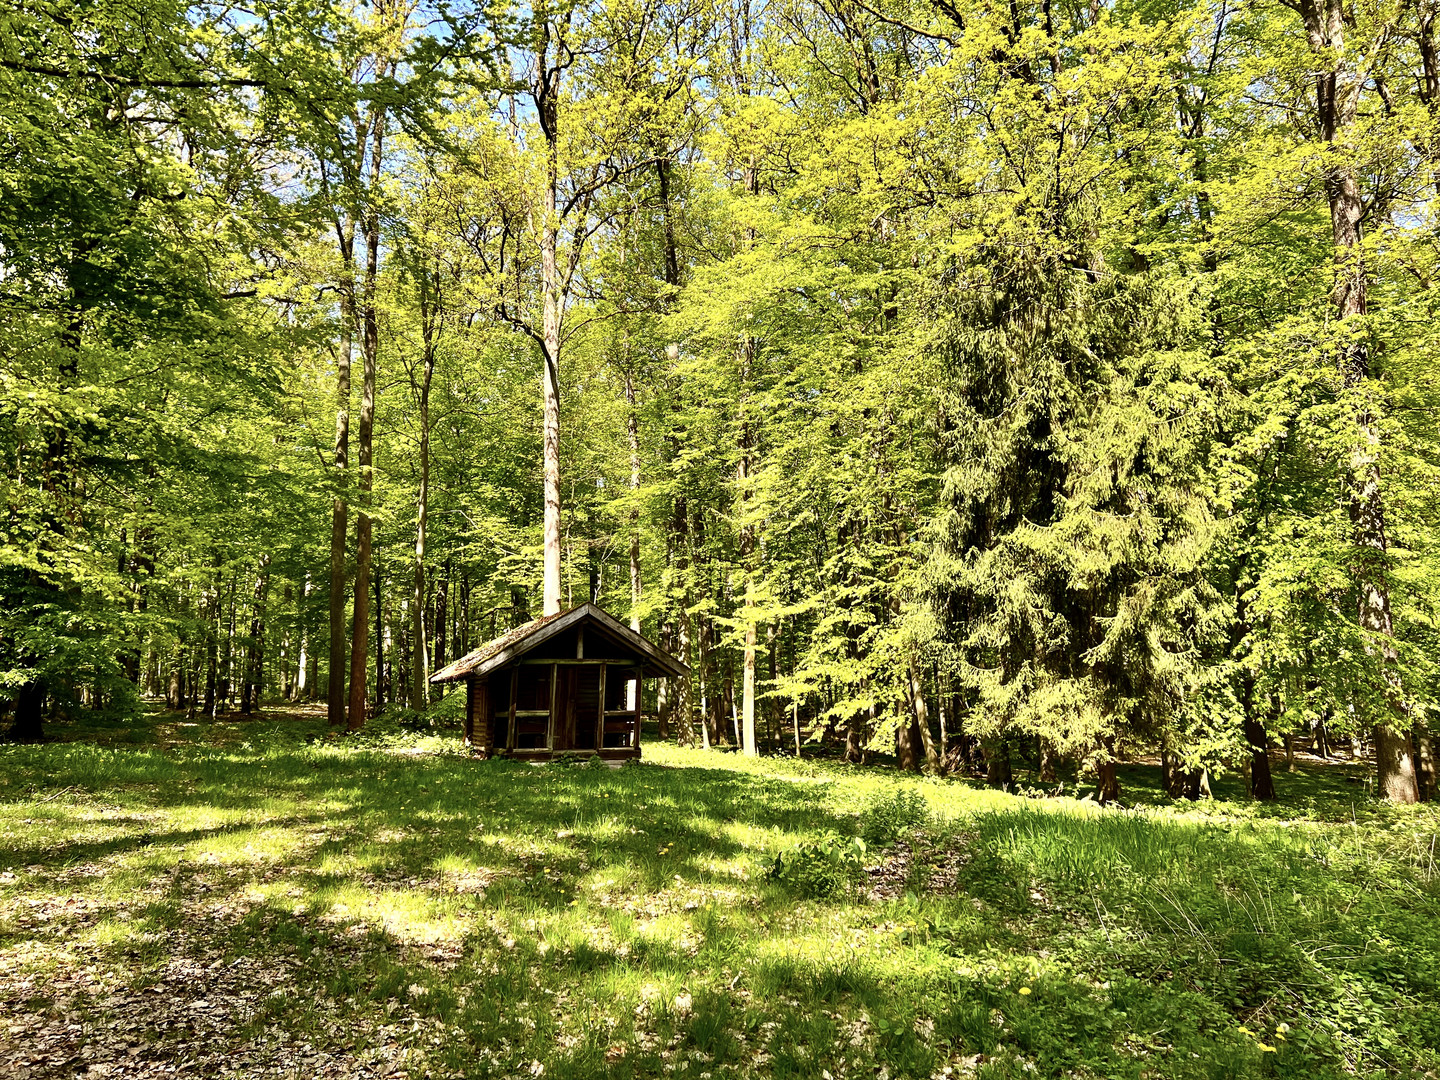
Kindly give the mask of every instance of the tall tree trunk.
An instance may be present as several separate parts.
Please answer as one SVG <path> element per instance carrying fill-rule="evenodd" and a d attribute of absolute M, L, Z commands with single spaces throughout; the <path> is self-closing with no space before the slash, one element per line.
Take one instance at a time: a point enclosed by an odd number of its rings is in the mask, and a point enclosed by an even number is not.
<path fill-rule="evenodd" d="M 1356 438 L 1345 475 L 1356 553 L 1354 575 L 1358 590 L 1358 617 L 1368 652 L 1380 666 L 1386 706 L 1373 726 L 1379 787 L 1387 800 L 1411 804 L 1420 798 L 1413 751 L 1397 667 L 1389 591 L 1385 575 L 1387 545 L 1383 496 L 1380 483 L 1378 423 L 1365 396 L 1370 375 L 1367 345 L 1358 338 L 1340 348 L 1339 367 L 1345 389 L 1357 392 Z M 1367 278 L 1362 241 L 1363 199 L 1356 171 L 1347 160 L 1349 131 L 1357 116 L 1360 93 L 1370 73 L 1351 69 L 1346 60 L 1345 37 L 1346 23 L 1342 0 L 1299 0 L 1310 49 L 1320 63 L 1316 76 L 1316 98 L 1322 138 L 1334 152 L 1325 169 L 1324 184 L 1331 217 L 1335 264 L 1332 300 L 1340 322 L 1366 315 Z"/>
<path fill-rule="evenodd" d="M 448 556 L 441 569 L 441 576 L 436 587 L 436 610 L 434 636 L 435 644 L 430 666 L 437 670 L 446 664 L 448 655 L 447 648 L 450 641 L 450 621 L 454 617 L 449 598 L 451 583 L 451 572 L 450 561 Z"/>
<path fill-rule="evenodd" d="M 561 608 L 561 548 L 559 450 L 560 433 L 558 367 L 560 362 L 562 305 L 560 269 L 558 263 L 558 122 L 560 83 L 565 43 L 556 43 L 557 58 L 553 68 L 549 62 L 550 29 L 547 20 L 539 54 L 539 75 L 535 96 L 537 112 L 545 142 L 545 176 L 540 241 L 542 289 L 542 371 L 544 514 L 543 553 L 543 616 L 557 614 Z"/>
<path fill-rule="evenodd" d="M 222 659 L 222 673 L 218 694 L 217 711 L 230 711 L 234 681 L 234 662 L 236 619 L 236 583 L 238 574 L 232 569 L 227 609 L 228 616 L 225 626 L 225 635 Z"/>
<path fill-rule="evenodd" d="M 902 703 L 898 709 L 898 721 L 895 738 L 897 765 L 901 770 L 919 772 L 921 767 L 920 739 L 915 716 L 908 701 Z"/>
<path fill-rule="evenodd" d="M 1420 798 L 1425 801 L 1437 801 L 1437 772 L 1431 735 L 1428 728 L 1422 722 L 1418 722 L 1415 727 L 1413 738 L 1416 749 L 1416 769 Z"/>
<path fill-rule="evenodd" d="M 341 327 L 337 351 L 336 406 L 336 425 L 333 454 L 338 492 L 333 500 L 329 579 L 329 658 L 327 702 L 328 721 L 332 726 L 345 723 L 345 683 L 347 651 L 346 604 L 346 549 L 348 529 L 348 507 L 345 497 L 348 475 L 349 417 L 354 318 L 353 221 L 347 220 L 341 230 L 340 239 L 344 277 L 340 292 Z"/>
<path fill-rule="evenodd" d="M 208 616 L 206 620 L 206 669 L 204 699 L 201 711 L 205 716 L 213 718 L 216 711 L 218 658 L 217 654 L 220 612 L 221 608 L 220 596 L 223 585 L 220 566 L 221 562 L 218 552 L 215 557 L 215 579 L 214 588 L 210 598 Z"/>
<path fill-rule="evenodd" d="M 376 291 L 380 242 L 380 219 L 377 205 L 386 119 L 384 109 L 378 109 L 371 120 L 370 134 L 372 142 L 369 160 L 370 203 L 366 208 L 363 224 L 366 258 L 363 283 L 362 330 L 362 388 L 358 435 L 357 465 L 361 508 L 356 519 L 356 567 L 351 645 L 349 701 L 345 727 L 350 731 L 361 730 L 366 717 L 369 625 L 369 601 L 372 552 L 372 522 L 368 513 L 373 487 L 373 434 L 378 354 L 378 314 L 376 308 Z"/>
<path fill-rule="evenodd" d="M 680 282 L 678 253 L 673 218 L 670 185 L 672 163 L 664 153 L 657 155 L 655 161 L 663 227 L 663 264 L 664 282 L 673 288 L 678 288 Z"/>
<path fill-rule="evenodd" d="M 1276 798 L 1268 746 L 1268 735 L 1264 724 L 1253 711 L 1247 714 L 1244 726 L 1244 732 L 1250 754 L 1249 771 L 1249 793 L 1255 800 L 1268 801 Z"/>
<path fill-rule="evenodd" d="M 699 660 L 701 705 L 700 716 L 702 748 L 709 750 L 715 740 L 714 723 L 714 709 L 716 698 L 715 675 L 712 651 L 712 623 L 703 613 L 699 619 L 697 631 L 698 656 Z"/>
<path fill-rule="evenodd" d="M 868 712 L 858 711 L 851 715 L 846 726 L 845 760 L 852 764 L 863 764 L 865 757 L 865 748 L 871 735 Z"/>
<path fill-rule="evenodd" d="M 423 267 L 419 275 L 420 287 L 421 329 L 423 346 L 419 401 L 420 440 L 419 453 L 419 490 L 417 496 L 417 523 L 411 604 L 413 654 L 410 705 L 413 710 L 420 711 L 428 707 L 428 686 L 429 670 L 428 643 L 424 623 L 426 534 L 428 515 L 430 435 L 429 401 L 435 363 L 436 331 L 434 306 L 438 299 L 429 295 L 431 278 Z M 443 621 L 443 613 L 437 621 Z"/>
<path fill-rule="evenodd" d="M 768 698 L 765 707 L 767 730 L 767 741 L 777 748 L 782 737 L 783 705 L 778 698 L 772 697 Z M 767 622 L 767 677 L 772 688 L 776 685 L 778 678 L 778 656 L 779 632 L 774 619 Z"/>
<path fill-rule="evenodd" d="M 1247 668 L 1242 675 L 1241 702 L 1243 713 L 1243 731 L 1249 753 L 1249 792 L 1252 798 L 1264 801 L 1272 800 L 1276 797 L 1268 748 L 1268 734 L 1265 726 L 1259 715 L 1255 698 L 1255 675 Z"/>
<path fill-rule="evenodd" d="M 383 710 L 384 706 L 394 702 L 393 671 L 387 629 L 389 622 L 386 616 L 382 590 L 382 572 L 377 558 L 373 562 L 373 581 L 375 612 L 375 710 L 377 714 Z"/>
<path fill-rule="evenodd" d="M 939 758 L 929 725 L 929 712 L 924 693 L 923 676 L 917 659 L 912 654 L 908 663 L 908 682 L 910 705 L 923 753 L 925 767 L 928 772 L 934 773 L 939 771 Z"/>
<path fill-rule="evenodd" d="M 1054 744 L 1049 740 L 1041 736 L 1039 748 L 1039 780 L 1043 783 L 1056 783 L 1058 779 L 1057 762 L 1057 756 Z"/>
<path fill-rule="evenodd" d="M 313 692 L 313 679 L 309 670 L 311 660 L 310 631 L 308 616 L 308 602 L 312 589 L 310 577 L 307 572 L 296 611 L 299 647 L 295 666 L 296 672 L 291 697 L 291 701 L 308 700 Z"/>
<path fill-rule="evenodd" d="M 242 712 L 249 713 L 259 707 L 264 683 L 264 671 L 269 554 L 262 557 L 253 599 L 249 654 L 245 678 L 246 685 L 243 694 Z"/>
<path fill-rule="evenodd" d="M 667 678 L 658 679 L 656 698 L 656 714 L 658 735 L 661 741 L 668 741 L 672 704 L 672 680 Z M 662 649 L 673 654 L 675 649 L 673 625 L 667 620 L 662 626 L 660 641 Z"/>
<path fill-rule="evenodd" d="M 745 575 L 743 609 L 744 643 L 742 689 L 742 738 L 743 754 L 755 757 L 758 753 L 755 724 L 755 676 L 757 633 L 754 575 L 755 527 L 748 519 L 750 511 L 753 440 L 748 411 L 748 387 L 755 350 L 755 340 L 746 335 L 740 349 L 739 451 L 737 467 L 738 516 L 740 520 L 739 551 L 741 572 Z"/>
<path fill-rule="evenodd" d="M 183 674 L 186 650 L 182 639 L 170 657 L 170 664 L 167 674 L 165 699 L 167 709 L 178 710 L 183 706 Z"/>
<path fill-rule="evenodd" d="M 1110 805 L 1118 801 L 1120 793 L 1120 787 L 1115 760 L 1108 758 L 1096 764 L 1097 788 L 1097 801 L 1103 805 Z"/>
<path fill-rule="evenodd" d="M 981 739 L 981 749 L 986 768 L 986 782 L 992 786 L 1005 787 L 1013 782 L 1013 774 L 1009 749 L 1000 737 L 986 737 Z"/>
<path fill-rule="evenodd" d="M 679 742 L 683 745 L 694 744 L 693 704 L 694 691 L 692 653 L 691 591 L 690 540 L 688 509 L 688 500 L 681 488 L 674 497 L 671 521 L 671 540 L 677 592 L 676 635 L 681 660 L 692 670 L 688 674 L 672 681 L 672 717 L 677 725 Z M 678 346 L 673 344 L 666 349 L 672 363 L 678 360 Z M 679 458 L 679 449 L 676 445 L 673 456 Z"/>
<path fill-rule="evenodd" d="M 639 633 L 641 626 L 640 607 L 643 589 L 641 560 L 638 494 L 641 480 L 637 398 L 632 371 L 628 365 L 624 374 L 624 389 L 627 406 L 626 425 L 630 472 L 629 485 L 632 503 L 628 514 L 629 533 L 629 563 L 631 600 L 630 609 L 630 628 Z M 639 679 L 628 684 L 626 708 L 633 710 L 638 708 Z"/>

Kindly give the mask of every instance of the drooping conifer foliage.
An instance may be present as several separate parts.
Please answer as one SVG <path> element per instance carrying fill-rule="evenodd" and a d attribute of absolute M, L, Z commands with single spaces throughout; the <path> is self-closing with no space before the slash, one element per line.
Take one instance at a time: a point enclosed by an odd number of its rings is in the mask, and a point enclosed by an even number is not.
<path fill-rule="evenodd" d="M 1440 89 L 1433 12 L 1421 4 L 1155 2 L 956 4 L 914 0 L 574 0 L 530 5 L 16 5 L 0 5 L 0 484 L 0 694 L 17 738 L 85 708 L 127 716 L 145 695 L 197 713 L 249 712 L 274 699 L 326 701 L 334 724 L 432 704 L 428 673 L 521 621 L 592 598 L 688 661 L 693 674 L 644 704 L 665 737 L 758 750 L 825 744 L 855 761 L 883 751 L 907 768 L 1080 769 L 1104 800 L 1119 797 L 1115 761 L 1159 753 L 1173 794 L 1196 796 L 1214 770 L 1245 768 L 1255 797 L 1274 797 L 1270 750 L 1303 736 L 1321 753 L 1372 749 L 1382 793 L 1402 802 L 1431 796 L 1440 556 L 1435 199 L 1440 190 Z"/>

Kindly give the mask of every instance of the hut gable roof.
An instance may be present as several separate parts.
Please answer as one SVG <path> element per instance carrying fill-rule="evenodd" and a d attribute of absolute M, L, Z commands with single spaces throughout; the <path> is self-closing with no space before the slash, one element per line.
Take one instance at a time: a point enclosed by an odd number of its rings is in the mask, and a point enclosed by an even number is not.
<path fill-rule="evenodd" d="M 634 655 L 635 661 L 643 666 L 647 675 L 681 677 L 689 673 L 688 667 L 594 604 L 586 603 L 570 610 L 538 618 L 511 630 L 436 672 L 429 681 L 434 684 L 458 680 L 469 675 L 484 675 L 517 659 L 551 638 L 580 624 L 593 629 Z"/>

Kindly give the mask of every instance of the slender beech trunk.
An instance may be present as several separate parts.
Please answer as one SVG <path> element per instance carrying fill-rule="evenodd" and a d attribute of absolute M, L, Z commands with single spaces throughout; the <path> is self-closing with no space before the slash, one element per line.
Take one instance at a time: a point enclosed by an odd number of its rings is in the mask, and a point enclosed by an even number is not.
<path fill-rule="evenodd" d="M 372 521 L 367 512 L 373 488 L 373 433 L 378 352 L 378 314 L 376 308 L 376 288 L 380 240 L 380 223 L 378 210 L 373 201 L 378 198 L 386 116 L 382 108 L 372 118 L 370 132 L 372 143 L 369 160 L 371 204 L 367 206 L 363 222 L 366 256 L 363 284 L 362 327 L 362 353 L 363 367 L 357 455 L 359 497 L 361 505 L 356 521 L 356 566 L 351 647 L 349 700 L 346 727 L 349 731 L 361 730 L 366 717 L 369 625 L 369 601 L 372 552 Z"/>
<path fill-rule="evenodd" d="M 631 596 L 630 627 L 638 633 L 641 628 L 640 607 L 643 591 L 642 570 L 640 558 L 640 531 L 638 495 L 641 480 L 637 398 L 632 371 L 628 365 L 624 374 L 624 389 L 627 406 L 626 424 L 630 471 L 629 484 L 632 502 L 629 512 L 629 563 Z M 638 708 L 639 679 L 628 685 L 626 708 L 633 710 Z"/>
<path fill-rule="evenodd" d="M 683 746 L 694 743 L 694 728 L 692 716 L 693 684 L 691 602 L 690 580 L 691 576 L 688 501 L 682 488 L 675 494 L 671 522 L 671 542 L 673 553 L 673 565 L 678 592 L 675 629 L 680 657 L 692 672 L 672 682 L 672 716 L 678 728 L 678 739 Z M 672 362 L 678 359 L 678 346 L 672 345 L 666 350 Z M 675 459 L 679 457 L 679 445 L 673 447 Z"/>
<path fill-rule="evenodd" d="M 1414 738 L 1416 749 L 1416 767 L 1420 798 L 1425 801 L 1437 801 L 1437 772 L 1431 735 L 1427 727 L 1422 722 L 1415 725 Z"/>
<path fill-rule="evenodd" d="M 770 697 L 765 704 L 765 711 L 767 730 L 767 740 L 770 745 L 778 747 L 782 737 L 783 705 L 778 699 Z M 779 631 L 773 619 L 767 625 L 767 674 L 770 685 L 774 687 L 778 679 L 778 657 Z"/>
<path fill-rule="evenodd" d="M 313 679 L 308 668 L 312 658 L 310 646 L 310 631 L 308 617 L 309 599 L 312 589 L 310 577 L 307 572 L 296 611 L 298 626 L 298 650 L 295 681 L 293 685 L 291 700 L 309 699 L 313 691 Z"/>
<path fill-rule="evenodd" d="M 754 555 L 756 545 L 755 526 L 747 520 L 751 498 L 753 440 L 748 411 L 748 386 L 755 353 L 755 339 L 746 335 L 740 349 L 739 451 L 737 469 L 738 516 L 740 520 L 739 545 L 741 571 L 745 575 L 743 611 L 744 641 L 742 688 L 742 745 L 745 756 L 756 756 L 758 752 L 755 721 L 755 690 L 757 627 L 755 610 Z"/>
<path fill-rule="evenodd" d="M 373 562 L 373 579 L 375 622 L 374 629 L 375 639 L 375 710 L 377 714 L 389 703 L 393 701 L 393 665 L 387 669 L 389 655 L 386 628 L 388 624 L 385 613 L 382 590 L 382 575 L 378 557 Z"/>
<path fill-rule="evenodd" d="M 340 229 L 340 244 L 344 274 L 340 292 L 341 325 L 336 357 L 336 425 L 333 454 L 338 492 L 333 501 L 329 581 L 329 661 L 327 703 L 328 722 L 333 726 L 345 723 L 345 678 L 347 641 L 345 618 L 346 596 L 346 548 L 348 528 L 348 505 L 344 494 L 347 486 L 349 443 L 349 411 L 354 318 L 353 219 L 347 219 Z"/>
<path fill-rule="evenodd" d="M 700 720 L 701 724 L 701 744 L 704 749 L 710 749 L 714 741 L 713 712 L 716 698 L 713 659 L 711 646 L 712 642 L 712 622 L 702 614 L 697 629 L 697 638 L 701 684 L 700 688 L 701 700 Z"/>
<path fill-rule="evenodd" d="M 1357 399 L 1355 440 L 1343 479 L 1349 503 L 1355 548 L 1354 578 L 1358 588 L 1358 617 L 1368 652 L 1380 665 L 1387 705 L 1373 727 L 1379 790 L 1392 802 L 1413 803 L 1420 797 L 1409 723 L 1406 719 L 1398 671 L 1389 591 L 1385 575 L 1386 550 L 1385 511 L 1380 481 L 1378 420 L 1365 397 L 1370 377 L 1368 347 L 1358 336 L 1339 350 L 1338 360 L 1343 384 Z M 1365 316 L 1367 309 L 1367 279 L 1362 240 L 1363 199 L 1356 171 L 1347 160 L 1349 132 L 1357 116 L 1360 92 L 1370 75 L 1347 64 L 1345 44 L 1346 22 L 1342 0 L 1299 0 L 1310 49 L 1319 62 L 1316 78 L 1316 98 L 1322 138 L 1334 152 L 1325 170 L 1324 184 L 1331 217 L 1335 264 L 1332 300 L 1340 322 Z"/>
<path fill-rule="evenodd" d="M 411 604 L 412 630 L 412 670 L 410 707 L 417 711 L 427 708 L 429 671 L 428 644 L 424 623 L 426 535 L 428 516 L 430 436 L 430 394 L 435 362 L 438 296 L 431 295 L 430 283 L 438 284 L 438 273 L 432 279 L 423 268 L 419 275 L 422 343 L 422 366 L 419 390 L 420 443 L 419 448 L 419 488 L 417 496 L 417 529 L 415 542 Z"/>
<path fill-rule="evenodd" d="M 449 596 L 451 579 L 450 562 L 448 557 L 441 569 L 441 576 L 436 587 L 436 607 L 434 637 L 434 652 L 430 659 L 432 667 L 438 669 L 446 664 L 447 646 L 450 640 L 449 632 L 450 622 L 453 617 Z"/>
<path fill-rule="evenodd" d="M 678 288 L 680 283 L 678 253 L 673 219 L 670 180 L 672 163 L 664 153 L 657 155 L 655 162 L 662 216 L 664 248 L 664 282 L 673 288 Z"/>
<path fill-rule="evenodd" d="M 249 713 L 260 707 L 264 683 L 266 623 L 270 555 L 262 557 L 253 599 L 253 607 L 250 633 L 251 639 L 243 695 L 242 712 Z"/>
<path fill-rule="evenodd" d="M 667 678 L 658 680 L 656 696 L 656 714 L 658 735 L 661 741 L 668 740 L 670 732 L 669 728 L 671 713 L 671 680 Z M 673 627 L 668 620 L 662 623 L 660 643 L 663 650 L 673 654 L 675 648 Z"/>
<path fill-rule="evenodd" d="M 1050 740 L 1041 737 L 1039 744 L 1039 778 L 1042 783 L 1056 783 L 1058 779 L 1057 756 L 1054 745 Z"/>
<path fill-rule="evenodd" d="M 641 478 L 637 399 L 632 372 L 627 368 L 624 376 L 625 382 L 624 386 L 627 405 L 627 416 L 626 420 L 630 473 L 629 481 L 632 503 L 629 513 L 629 560 L 631 595 L 630 627 L 637 632 L 641 629 L 640 606 L 643 591 L 642 570 L 640 558 L 640 530 L 638 496 Z"/>
<path fill-rule="evenodd" d="M 227 608 L 228 614 L 222 628 L 224 632 L 224 644 L 221 661 L 221 673 L 217 695 L 217 714 L 222 711 L 229 711 L 233 679 L 234 643 L 236 613 L 235 606 L 235 582 L 236 574 L 232 570 Z"/>
<path fill-rule="evenodd" d="M 535 95 L 538 117 L 545 142 L 545 176 L 540 241 L 542 287 L 542 362 L 544 517 L 543 550 L 543 616 L 559 613 L 561 606 L 561 549 L 559 447 L 560 434 L 558 368 L 560 359 L 562 304 L 560 271 L 558 261 L 558 122 L 560 83 L 565 43 L 556 43 L 556 64 L 552 67 L 549 62 L 550 29 L 547 21 L 539 53 L 539 75 Z"/>
<path fill-rule="evenodd" d="M 212 719 L 216 711 L 218 658 L 217 654 L 220 611 L 220 596 L 222 587 L 221 562 L 218 553 L 215 557 L 215 576 L 214 587 L 210 597 L 208 615 L 206 622 L 206 669 L 204 699 L 201 712 Z"/>
<path fill-rule="evenodd" d="M 923 675 L 918 661 L 912 654 L 908 666 L 908 682 L 910 705 L 924 758 L 926 772 L 939 773 L 940 759 L 929 726 L 929 712 L 924 693 Z"/>

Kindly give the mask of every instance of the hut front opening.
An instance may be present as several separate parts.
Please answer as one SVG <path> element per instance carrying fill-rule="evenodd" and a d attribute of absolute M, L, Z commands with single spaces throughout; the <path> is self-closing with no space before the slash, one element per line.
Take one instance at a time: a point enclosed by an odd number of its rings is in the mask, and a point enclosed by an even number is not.
<path fill-rule="evenodd" d="M 592 604 L 534 621 L 512 631 L 434 675 L 433 683 L 464 679 L 467 687 L 466 741 L 483 755 L 508 755 L 536 759 L 567 753 L 595 753 L 606 758 L 638 757 L 640 752 L 642 680 L 648 677 L 683 677 L 689 669 Z"/>
<path fill-rule="evenodd" d="M 530 752 L 607 751 L 639 750 L 638 683 L 641 671 L 633 666 L 596 661 L 591 663 L 527 660 L 488 676 L 472 676 L 469 682 L 472 721 L 466 733 L 473 745 L 488 751 Z"/>

